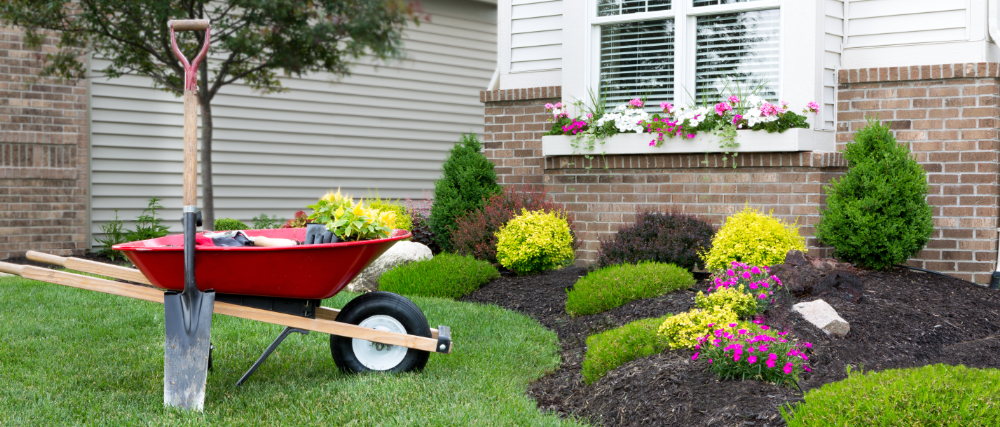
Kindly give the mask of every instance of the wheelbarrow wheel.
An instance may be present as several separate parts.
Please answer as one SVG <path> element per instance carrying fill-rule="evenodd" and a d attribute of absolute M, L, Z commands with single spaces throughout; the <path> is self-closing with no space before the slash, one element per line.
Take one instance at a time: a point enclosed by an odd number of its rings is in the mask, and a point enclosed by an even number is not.
<path fill-rule="evenodd" d="M 397 294 L 386 292 L 371 292 L 353 299 L 338 314 L 336 321 L 357 325 L 379 330 L 427 337 L 431 337 L 429 324 L 420 309 L 410 300 Z M 331 335 L 330 347 L 334 362 L 342 371 L 356 373 L 372 371 L 389 372 L 406 372 L 423 369 L 429 357 L 429 352 L 404 347 L 375 343 L 364 340 Z"/>

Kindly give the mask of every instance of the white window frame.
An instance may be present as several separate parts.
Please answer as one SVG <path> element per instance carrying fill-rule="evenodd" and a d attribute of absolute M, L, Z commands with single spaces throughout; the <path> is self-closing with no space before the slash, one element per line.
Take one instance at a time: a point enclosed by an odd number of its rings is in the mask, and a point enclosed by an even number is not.
<path fill-rule="evenodd" d="M 699 7 L 693 7 L 693 0 L 672 0 L 671 10 L 598 17 L 596 0 L 564 0 L 563 101 L 589 100 L 589 89 L 596 89 L 600 81 L 600 28 L 602 24 L 671 18 L 675 19 L 675 31 L 674 104 L 685 105 L 689 103 L 688 92 L 695 94 L 696 21 L 698 16 L 779 8 L 780 45 L 778 95 L 780 100 L 787 101 L 793 109 L 803 108 L 810 101 L 822 102 L 822 87 L 823 57 L 822 40 L 825 16 L 823 0 L 767 0 Z M 814 128 L 822 129 L 822 121 L 809 117 Z"/>

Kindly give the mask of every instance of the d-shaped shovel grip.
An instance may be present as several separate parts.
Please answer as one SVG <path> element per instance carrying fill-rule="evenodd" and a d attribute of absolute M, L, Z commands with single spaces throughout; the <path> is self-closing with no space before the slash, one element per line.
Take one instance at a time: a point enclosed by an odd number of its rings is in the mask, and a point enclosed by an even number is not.
<path fill-rule="evenodd" d="M 173 52 L 182 63 L 185 71 L 185 90 L 197 90 L 197 68 L 203 60 L 207 53 L 210 42 L 210 20 L 170 20 L 168 24 Z M 190 64 L 186 57 L 182 54 L 177 45 L 175 31 L 201 31 L 205 31 L 203 46 L 200 51 Z"/>

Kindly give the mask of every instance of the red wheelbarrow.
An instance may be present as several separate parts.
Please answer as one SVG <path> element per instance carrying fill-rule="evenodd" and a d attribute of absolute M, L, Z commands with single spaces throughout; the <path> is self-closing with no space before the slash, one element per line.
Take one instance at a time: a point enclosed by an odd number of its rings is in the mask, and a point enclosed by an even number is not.
<path fill-rule="evenodd" d="M 198 286 L 202 291 L 215 289 L 214 313 L 287 326 L 236 384 L 241 385 L 266 359 L 291 332 L 306 334 L 310 331 L 329 333 L 331 354 L 337 366 L 347 372 L 383 371 L 404 372 L 423 369 L 431 352 L 450 353 L 453 347 L 448 326 L 431 329 L 421 310 L 411 301 L 399 295 L 387 292 L 375 292 L 364 294 L 352 300 L 341 310 L 321 306 L 321 301 L 338 293 L 368 265 L 398 241 L 411 237 L 406 230 L 395 230 L 389 238 L 376 240 L 276 247 L 219 247 L 208 245 L 197 245 L 198 261 L 195 271 Z M 28 259 L 62 266 L 69 269 L 121 279 L 132 283 L 113 281 L 44 268 L 0 262 L 0 271 L 35 280 L 156 302 L 164 303 L 164 292 L 147 285 L 167 290 L 180 290 L 184 288 L 183 234 L 116 245 L 136 266 L 139 270 L 75 258 L 68 258 L 31 251 L 27 253 Z M 305 229 L 274 229 L 270 230 L 245 230 L 246 235 L 303 241 Z"/>

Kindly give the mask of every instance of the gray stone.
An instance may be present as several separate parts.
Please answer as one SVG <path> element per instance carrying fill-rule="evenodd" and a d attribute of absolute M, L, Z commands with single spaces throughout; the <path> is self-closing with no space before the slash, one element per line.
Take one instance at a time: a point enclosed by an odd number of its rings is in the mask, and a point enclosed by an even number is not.
<path fill-rule="evenodd" d="M 845 336 L 850 330 L 849 324 L 827 303 L 821 299 L 808 302 L 800 303 L 793 305 L 793 310 L 799 313 L 803 318 L 828 334 L 832 334 L 841 337 Z"/>
<path fill-rule="evenodd" d="M 400 241 L 373 262 L 354 279 L 348 285 L 348 290 L 355 292 L 372 292 L 378 290 L 378 281 L 382 274 L 398 266 L 411 262 L 429 259 L 433 257 L 431 250 L 428 246 L 416 242 Z"/>

